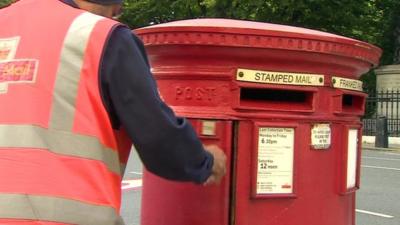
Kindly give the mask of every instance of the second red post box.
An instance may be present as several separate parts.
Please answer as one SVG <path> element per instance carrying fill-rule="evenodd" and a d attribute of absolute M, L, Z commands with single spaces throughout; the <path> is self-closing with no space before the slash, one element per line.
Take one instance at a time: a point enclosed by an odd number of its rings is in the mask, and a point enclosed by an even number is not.
<path fill-rule="evenodd" d="M 355 192 L 359 188 L 361 124 L 360 118 L 363 114 L 366 95 L 362 91 L 362 84 L 357 78 L 378 64 L 381 50 L 372 45 L 344 37 L 312 30 L 264 23 L 219 19 L 199 19 L 168 23 L 136 30 L 146 47 L 163 98 L 179 115 L 189 118 L 204 144 L 216 144 L 225 150 L 229 159 L 227 175 L 220 186 L 206 187 L 167 181 L 148 173 L 143 177 L 142 210 L 141 225 L 355 225 Z"/>

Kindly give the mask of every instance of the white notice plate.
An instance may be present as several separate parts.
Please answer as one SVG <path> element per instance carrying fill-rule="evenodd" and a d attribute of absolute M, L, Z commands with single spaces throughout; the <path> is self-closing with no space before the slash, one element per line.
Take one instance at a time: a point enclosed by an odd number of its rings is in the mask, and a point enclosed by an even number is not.
<path fill-rule="evenodd" d="M 311 144 L 314 149 L 327 149 L 330 147 L 331 143 L 331 131 L 330 124 L 314 124 L 311 131 Z"/>
<path fill-rule="evenodd" d="M 0 61 L 5 60 L 9 60 L 14 59 L 18 46 L 20 39 L 20 37 L 14 37 L 12 38 L 0 39 Z"/>
<path fill-rule="evenodd" d="M 348 132 L 348 138 L 347 167 L 347 189 L 351 189 L 356 187 L 357 171 L 357 153 L 358 145 L 357 147 L 358 141 L 358 130 L 356 129 L 350 129 Z"/>
<path fill-rule="evenodd" d="M 289 194 L 293 193 L 293 171 L 294 149 L 294 128 L 285 128 L 263 127 L 259 127 L 258 148 L 258 162 L 256 186 L 256 194 Z"/>

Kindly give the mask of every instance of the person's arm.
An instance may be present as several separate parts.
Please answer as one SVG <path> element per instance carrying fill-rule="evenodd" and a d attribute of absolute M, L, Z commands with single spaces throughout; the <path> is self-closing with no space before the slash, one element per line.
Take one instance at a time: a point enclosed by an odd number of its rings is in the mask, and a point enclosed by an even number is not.
<path fill-rule="evenodd" d="M 150 171 L 164 178 L 182 181 L 193 181 L 197 183 L 203 183 L 211 176 L 213 165 L 213 156 L 204 149 L 196 134 L 187 120 L 183 118 L 176 117 L 173 111 L 160 99 L 156 84 L 150 71 L 143 43 L 125 27 L 118 27 L 112 34 L 105 49 L 100 78 L 103 99 L 110 115 L 114 127 L 122 126 L 126 129 L 134 144 L 145 167 Z"/>

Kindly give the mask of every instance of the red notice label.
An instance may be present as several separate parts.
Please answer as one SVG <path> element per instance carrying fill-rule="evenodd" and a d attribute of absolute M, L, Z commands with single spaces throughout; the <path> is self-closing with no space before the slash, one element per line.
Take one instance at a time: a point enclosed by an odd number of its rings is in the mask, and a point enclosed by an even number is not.
<path fill-rule="evenodd" d="M 12 84 L 31 83 L 35 82 L 37 72 L 38 64 L 38 60 L 32 59 L 22 59 L 20 60 L 16 60 L 6 61 L 0 62 L 0 86 L 4 87 L 0 89 L 0 93 L 6 93 L 8 84 Z"/>

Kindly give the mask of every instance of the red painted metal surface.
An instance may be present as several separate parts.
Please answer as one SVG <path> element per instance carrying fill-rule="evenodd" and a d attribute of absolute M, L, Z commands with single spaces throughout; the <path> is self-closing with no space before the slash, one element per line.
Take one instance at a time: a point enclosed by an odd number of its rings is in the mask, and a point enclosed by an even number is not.
<path fill-rule="evenodd" d="M 364 112 L 365 94 L 358 91 L 334 88 L 332 78 L 337 77 L 356 79 L 378 63 L 382 51 L 374 46 L 349 38 L 307 29 L 262 23 L 221 19 L 200 19 L 174 22 L 140 29 L 134 31 L 143 39 L 163 98 L 179 115 L 191 118 L 195 128 L 201 133 L 202 119 L 217 120 L 217 137 L 201 136 L 203 142 L 221 145 L 230 159 L 228 174 L 220 187 L 204 187 L 168 182 L 147 173 L 144 177 L 142 204 L 142 225 L 322 225 L 355 225 L 355 193 L 359 186 L 360 155 L 358 153 L 356 187 L 348 190 L 346 186 L 347 166 L 347 130 L 360 128 L 360 117 Z M 289 194 L 256 194 L 258 164 L 259 140 L 258 127 L 281 127 L 294 129 L 293 160 L 293 191 Z M 322 74 L 325 78 L 322 86 L 300 86 L 281 84 L 246 82 L 237 80 L 237 69 L 300 73 Z M 329 124 L 331 131 L 331 146 L 324 150 L 315 150 L 311 145 L 311 132 L 313 124 Z M 295 101 L 286 96 L 294 96 Z"/>
<path fill-rule="evenodd" d="M 213 186 L 205 187 L 201 185 L 196 185 L 188 183 L 180 183 L 164 180 L 155 176 L 148 172 L 145 172 L 143 177 L 142 206 L 142 211 L 141 224 L 154 225 L 168 225 L 172 224 L 177 225 L 199 224 L 216 225 L 228 224 L 229 210 L 229 195 L 231 179 L 228 175 L 222 181 L 220 186 Z M 224 149 L 232 149 L 231 140 L 232 122 L 228 121 L 216 121 L 216 136 L 209 136 L 199 135 L 204 144 L 216 144 Z M 201 134 L 201 120 L 192 120 L 191 122 L 199 134 Z M 231 157 L 230 152 L 227 152 L 227 157 Z M 229 168 L 226 173 L 231 173 Z M 230 166 L 230 162 L 228 162 L 228 169 Z"/>

